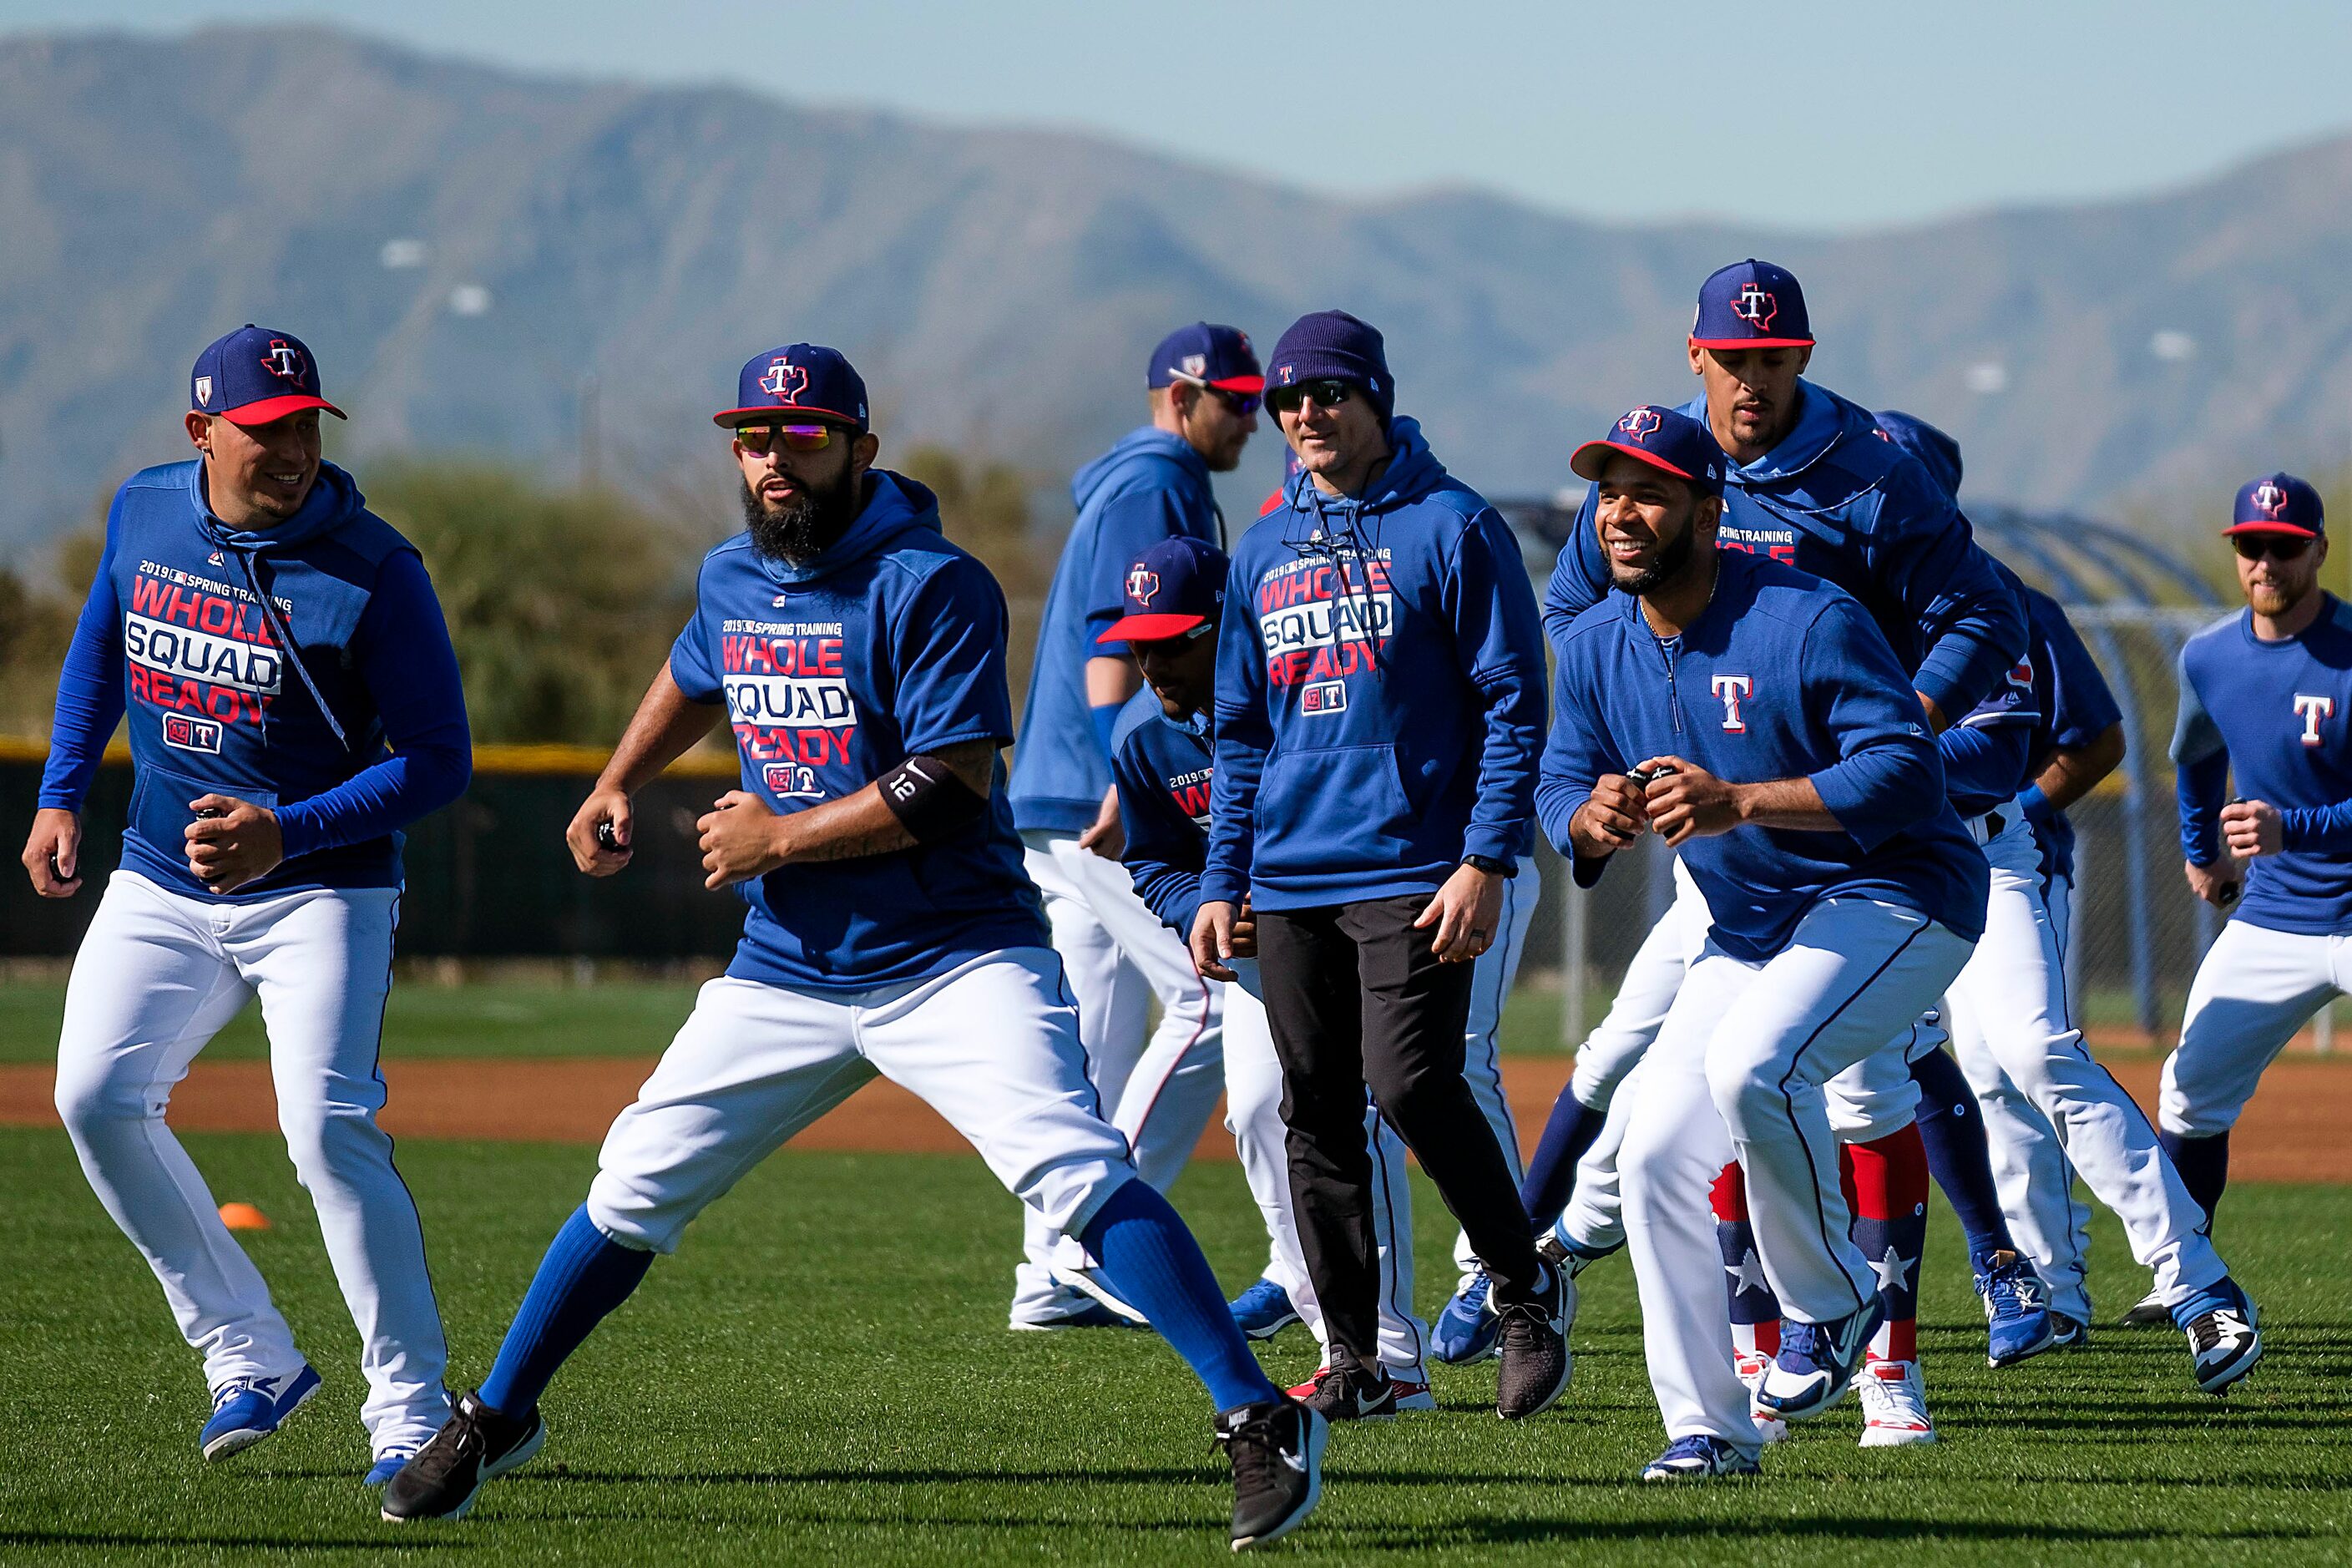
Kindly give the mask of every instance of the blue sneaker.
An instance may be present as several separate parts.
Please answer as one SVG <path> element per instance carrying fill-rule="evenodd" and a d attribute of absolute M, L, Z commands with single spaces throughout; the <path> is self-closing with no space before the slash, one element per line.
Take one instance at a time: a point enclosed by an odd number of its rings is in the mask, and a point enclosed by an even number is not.
<path fill-rule="evenodd" d="M 1484 1268 L 1478 1268 L 1447 1302 L 1432 1329 L 1432 1349 L 1438 1362 L 1451 1365 L 1468 1365 L 1497 1355 L 1502 1320 L 1490 1304 L 1491 1279 Z"/>
<path fill-rule="evenodd" d="M 1885 1315 L 1880 1300 L 1874 1295 L 1861 1309 L 1832 1322 L 1818 1325 L 1783 1319 L 1778 1358 L 1769 1365 L 1752 1397 L 1756 1407 L 1768 1415 L 1792 1422 L 1815 1416 L 1832 1407 L 1846 1392 Z"/>
<path fill-rule="evenodd" d="M 320 1375 L 307 1363 L 291 1377 L 243 1378 L 233 1381 L 214 1393 L 214 1412 L 200 1432 L 200 1447 L 206 1460 L 223 1459 L 265 1440 L 315 1394 L 320 1384 Z"/>
<path fill-rule="evenodd" d="M 413 1445 L 407 1447 L 396 1447 L 376 1458 L 364 1478 L 363 1485 L 371 1489 L 385 1485 L 418 1450 L 421 1445 Z"/>
<path fill-rule="evenodd" d="M 1984 1270 L 1975 1275 L 1975 1286 L 1988 1319 L 1988 1365 L 1997 1369 L 2015 1364 L 2059 1345 L 2056 1321 L 2050 1310 L 2046 1289 L 2028 1260 L 2014 1251 L 2004 1250 L 1992 1253 Z"/>
<path fill-rule="evenodd" d="M 1275 1337 L 1281 1330 L 1303 1321 L 1283 1287 L 1263 1276 L 1228 1306 L 1236 1326 L 1248 1341 L 1264 1341 Z"/>
<path fill-rule="evenodd" d="M 2252 1371 L 2263 1354 L 2252 1301 L 2227 1277 L 2216 1286 L 2182 1305 L 2173 1313 L 2176 1325 L 2187 1335 L 2192 1357 L 2193 1374 L 2202 1392 L 2221 1397 Z"/>
<path fill-rule="evenodd" d="M 1734 1477 L 1753 1477 L 1761 1474 L 1758 1461 L 1723 1439 L 1708 1435 L 1694 1435 L 1674 1440 L 1660 1457 L 1644 1468 L 1640 1478 L 1644 1483 Z"/>

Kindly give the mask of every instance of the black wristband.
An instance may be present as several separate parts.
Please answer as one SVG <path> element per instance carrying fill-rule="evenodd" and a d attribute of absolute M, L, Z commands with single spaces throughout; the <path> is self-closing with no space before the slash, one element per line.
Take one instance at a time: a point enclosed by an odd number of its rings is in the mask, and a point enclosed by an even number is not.
<path fill-rule="evenodd" d="M 877 780 L 883 800 L 919 845 L 930 843 L 963 828 L 984 814 L 988 801 L 972 791 L 940 757 L 927 754 L 909 757 Z"/>
<path fill-rule="evenodd" d="M 1461 865 L 1493 875 L 1508 875 L 1508 868 L 1504 861 L 1487 856 L 1474 854 L 1463 856 Z"/>

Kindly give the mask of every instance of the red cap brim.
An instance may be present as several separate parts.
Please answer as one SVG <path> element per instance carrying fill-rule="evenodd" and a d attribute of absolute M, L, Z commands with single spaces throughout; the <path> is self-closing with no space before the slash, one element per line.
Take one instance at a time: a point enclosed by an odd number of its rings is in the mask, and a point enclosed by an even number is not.
<path fill-rule="evenodd" d="M 2257 533 L 2284 535 L 2306 539 L 2321 538 L 2321 531 L 2283 521 L 2259 520 L 2234 524 L 2221 531 L 2224 537 Z"/>
<path fill-rule="evenodd" d="M 1210 381 L 1208 384 L 1218 389 L 1241 394 L 1262 394 L 1265 386 L 1264 375 L 1240 375 Z"/>
<path fill-rule="evenodd" d="M 1097 643 L 1157 641 L 1182 635 L 1206 624 L 1208 617 L 1201 615 L 1167 614 L 1126 616 L 1096 638 Z"/>
<path fill-rule="evenodd" d="M 726 428 L 756 422 L 789 423 L 794 416 L 804 416 L 813 422 L 835 424 L 855 431 L 860 427 L 859 422 L 852 416 L 833 411 L 805 406 L 769 405 L 730 409 L 713 415 L 714 424 Z"/>
<path fill-rule="evenodd" d="M 1726 339 L 1699 339 L 1693 337 L 1689 340 L 1693 345 L 1705 349 L 1727 351 L 1756 348 L 1790 348 L 1816 346 L 1814 339 L 1777 337 Z"/>
<path fill-rule="evenodd" d="M 315 408 L 330 413 L 340 418 L 347 418 L 343 412 L 322 398 L 309 395 L 289 395 L 257 401 L 222 411 L 218 416 L 240 426 L 257 426 L 268 424 L 299 411 Z"/>
<path fill-rule="evenodd" d="M 1574 450 L 1570 459 L 1571 472 L 1590 481 L 1597 481 L 1607 462 L 1606 453 L 1621 453 L 1692 484 L 1705 483 L 1696 477 L 1640 447 L 1604 440 L 1589 441 Z"/>

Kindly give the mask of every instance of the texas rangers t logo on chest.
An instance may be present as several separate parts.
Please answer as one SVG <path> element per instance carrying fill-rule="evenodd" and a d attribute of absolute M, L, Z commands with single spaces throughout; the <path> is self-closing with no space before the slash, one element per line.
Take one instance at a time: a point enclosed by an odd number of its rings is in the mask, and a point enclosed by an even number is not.
<path fill-rule="evenodd" d="M 2296 693 L 2294 698 L 2294 710 L 2303 721 L 2302 743 L 2307 747 L 2315 747 L 2323 743 L 2319 727 L 2322 721 L 2332 717 L 2335 706 L 2333 697 Z"/>
<path fill-rule="evenodd" d="M 1723 731 L 1743 734 L 1747 727 L 1740 712 L 1740 702 L 1752 693 L 1752 678 L 1744 674 L 1719 674 L 1711 677 L 1711 690 L 1724 704 Z"/>

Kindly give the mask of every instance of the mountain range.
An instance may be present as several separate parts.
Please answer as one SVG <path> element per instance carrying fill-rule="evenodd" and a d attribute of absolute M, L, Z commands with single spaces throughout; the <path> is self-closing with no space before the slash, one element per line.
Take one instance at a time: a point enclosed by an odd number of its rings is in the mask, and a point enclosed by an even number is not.
<path fill-rule="evenodd" d="M 715 88 L 657 87 L 515 74 L 322 28 L 269 26 L 153 37 L 93 34 L 0 37 L 0 543 L 25 548 L 84 521 L 122 471 L 181 455 L 187 366 L 208 338 L 249 319 L 304 335 L 353 421 L 332 454 L 465 451 L 509 457 L 568 477 L 575 461 L 642 489 L 702 483 L 715 470 L 708 413 L 729 403 L 737 364 L 767 345 L 809 338 L 845 349 L 867 374 L 885 441 L 939 440 L 1016 463 L 1051 485 L 1140 416 L 1143 358 L 1162 331 L 1195 317 L 1239 323 L 1265 346 L 1301 310 L 1340 305 L 1385 329 L 1401 398 L 1455 473 L 1493 494 L 1542 494 L 1568 482 L 1569 450 L 1629 403 L 1689 395 L 1682 347 L 1697 280 L 1722 262 L 1760 254 L 1802 276 L 1820 343 L 1812 373 L 1854 397 L 1933 418 L 1965 444 L 1971 493 L 2027 505 L 2181 517 L 2216 512 L 2240 478 L 2275 466 L 2329 468 L 2352 455 L 2352 137 L 2272 155 L 2188 189 L 2092 205 L 1994 211 L 1890 231 L 1833 237 L 1701 222 L 1628 226 L 1581 221 L 1465 188 L 1349 202 L 1068 132 L 937 125 Z M 1227 507 L 1263 492 L 1275 443 L 1261 437 Z"/>

